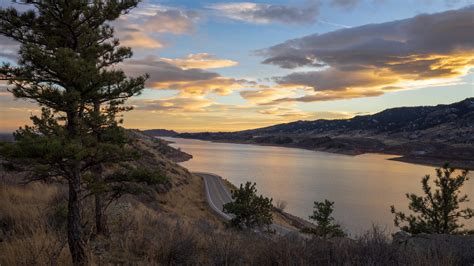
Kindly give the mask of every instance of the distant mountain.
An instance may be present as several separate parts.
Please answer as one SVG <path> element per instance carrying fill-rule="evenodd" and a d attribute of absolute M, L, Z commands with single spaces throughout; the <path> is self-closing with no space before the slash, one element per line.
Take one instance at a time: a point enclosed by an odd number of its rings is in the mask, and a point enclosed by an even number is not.
<path fill-rule="evenodd" d="M 459 102 L 447 105 L 428 106 L 416 107 L 404 107 L 388 109 L 372 115 L 357 116 L 351 119 L 329 120 L 300 121 L 284 124 L 280 124 L 268 127 L 252 130 L 243 131 L 240 133 L 263 134 L 316 134 L 327 133 L 340 134 L 357 132 L 369 135 L 376 134 L 387 134 L 391 135 L 395 134 L 412 133 L 424 131 L 444 125 L 448 125 L 457 130 L 463 128 L 472 132 L 474 125 L 474 98 L 469 98 Z M 474 142 L 474 136 L 463 136 L 459 135 L 458 137 L 450 137 L 449 140 L 459 143 Z M 444 133 L 451 135 L 448 131 Z"/>
<path fill-rule="evenodd" d="M 141 130 L 146 134 L 152 136 L 157 136 L 170 137 L 174 136 L 178 134 L 178 132 L 172 130 L 160 129 L 151 129 L 149 130 Z"/>
<path fill-rule="evenodd" d="M 0 142 L 2 141 L 6 142 L 10 142 L 14 141 L 14 138 L 13 133 L 0 133 Z"/>
<path fill-rule="evenodd" d="M 474 98 L 468 98 L 462 101 L 446 105 L 392 108 L 372 115 L 357 116 L 350 119 L 303 121 L 299 121 L 250 130 L 234 132 L 222 132 L 184 133 L 176 135 L 177 137 L 226 142 L 232 142 L 284 146 L 349 154 L 359 154 L 369 152 L 397 154 L 404 155 L 406 160 L 438 164 L 445 161 L 458 162 L 458 165 L 474 167 Z"/>

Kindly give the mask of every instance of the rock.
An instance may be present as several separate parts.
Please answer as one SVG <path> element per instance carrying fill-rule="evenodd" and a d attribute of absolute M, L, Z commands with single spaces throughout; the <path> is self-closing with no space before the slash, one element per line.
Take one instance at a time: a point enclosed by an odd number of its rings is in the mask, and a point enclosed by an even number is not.
<path fill-rule="evenodd" d="M 435 251 L 441 250 L 444 252 L 450 252 L 464 264 L 474 264 L 474 235 L 459 235 L 437 234 L 427 234 L 423 233 L 414 235 L 401 231 L 394 234 L 393 237 L 392 244 L 401 248 L 405 248 L 411 250 L 418 250 Z"/>
<path fill-rule="evenodd" d="M 410 233 L 403 231 L 399 231 L 393 235 L 393 243 L 396 244 L 403 244 L 407 242 L 412 236 Z"/>

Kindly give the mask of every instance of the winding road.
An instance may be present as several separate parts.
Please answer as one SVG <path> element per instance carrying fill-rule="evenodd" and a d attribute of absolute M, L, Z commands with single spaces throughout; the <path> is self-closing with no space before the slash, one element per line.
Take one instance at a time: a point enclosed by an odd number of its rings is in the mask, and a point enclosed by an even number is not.
<path fill-rule="evenodd" d="M 231 193 L 229 191 L 226 187 L 221 177 L 217 175 L 211 173 L 197 172 L 193 173 L 203 178 L 205 185 L 205 190 L 206 196 L 208 203 L 213 210 L 221 217 L 226 220 L 231 220 L 233 216 L 232 214 L 228 214 L 223 212 L 223 205 L 227 203 L 232 201 Z M 275 230 L 275 232 L 281 235 L 285 235 L 294 231 L 290 229 L 280 225 L 276 224 L 272 224 L 271 228 Z"/>

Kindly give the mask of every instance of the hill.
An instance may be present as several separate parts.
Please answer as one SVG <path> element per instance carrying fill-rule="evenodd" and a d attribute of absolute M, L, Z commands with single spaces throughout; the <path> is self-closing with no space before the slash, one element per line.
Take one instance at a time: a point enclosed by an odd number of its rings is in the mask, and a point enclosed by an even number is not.
<path fill-rule="evenodd" d="M 448 161 L 460 167 L 474 168 L 474 98 L 468 98 L 462 101 L 446 105 L 392 108 L 372 115 L 357 116 L 350 119 L 303 121 L 299 121 L 250 130 L 234 132 L 200 133 L 184 133 L 176 135 L 180 137 L 216 141 L 246 143 L 284 146 L 356 155 L 371 152 L 403 155 L 399 160 L 438 165 Z"/>
<path fill-rule="evenodd" d="M 142 132 L 148 135 L 153 136 L 171 137 L 176 135 L 179 133 L 173 130 L 161 129 L 151 129 L 149 130 L 143 130 Z"/>

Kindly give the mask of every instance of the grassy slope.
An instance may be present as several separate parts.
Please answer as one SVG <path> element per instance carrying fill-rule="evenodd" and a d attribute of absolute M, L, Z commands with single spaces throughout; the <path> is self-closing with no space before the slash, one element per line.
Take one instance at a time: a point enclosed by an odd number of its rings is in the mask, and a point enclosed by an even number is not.
<path fill-rule="evenodd" d="M 134 132 L 141 150 L 147 151 L 153 154 L 154 158 L 157 162 L 167 162 L 167 169 L 165 166 L 166 175 L 171 177 L 174 189 L 171 189 L 168 193 L 158 195 L 157 198 L 160 202 L 163 211 L 183 217 L 189 217 L 192 219 L 207 219 L 213 222 L 217 222 L 216 219 L 220 219 L 213 213 L 209 214 L 209 207 L 204 192 L 204 184 L 201 178 L 192 174 L 186 169 L 172 162 L 159 151 L 166 150 L 161 146 L 165 144 L 161 141 L 135 131 Z M 298 229 L 294 226 L 295 221 L 288 217 L 276 211 L 273 212 L 275 223 L 291 228 Z M 236 187 L 226 180 L 225 184 L 227 185 L 230 191 Z"/>

